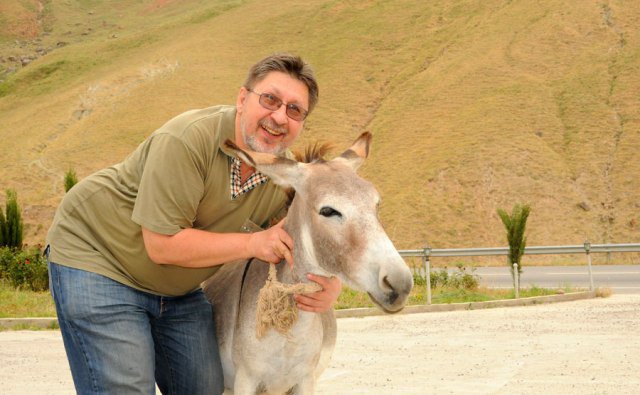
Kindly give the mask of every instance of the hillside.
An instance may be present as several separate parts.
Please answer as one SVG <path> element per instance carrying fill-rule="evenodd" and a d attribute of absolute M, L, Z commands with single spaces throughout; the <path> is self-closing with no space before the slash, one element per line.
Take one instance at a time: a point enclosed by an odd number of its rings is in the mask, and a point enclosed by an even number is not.
<path fill-rule="evenodd" d="M 374 133 L 372 156 L 361 172 L 379 188 L 383 198 L 380 217 L 398 248 L 419 248 L 427 243 L 434 248 L 489 247 L 506 245 L 496 207 L 510 209 L 516 203 L 529 203 L 533 207 L 528 226 L 528 245 L 580 244 L 587 238 L 593 243 L 640 243 L 640 32 L 640 2 L 598 0 L 576 3 L 558 0 L 424 1 L 209 1 L 67 1 L 4 0 L 0 6 L 0 189 L 16 188 L 28 225 L 28 242 L 41 243 L 63 192 L 62 176 L 71 167 L 82 177 L 121 160 L 158 126 L 183 111 L 233 101 L 251 63 L 272 52 L 284 50 L 300 54 L 315 67 L 320 83 L 320 103 L 309 119 L 300 145 L 318 139 L 343 147 L 365 129 Z"/>

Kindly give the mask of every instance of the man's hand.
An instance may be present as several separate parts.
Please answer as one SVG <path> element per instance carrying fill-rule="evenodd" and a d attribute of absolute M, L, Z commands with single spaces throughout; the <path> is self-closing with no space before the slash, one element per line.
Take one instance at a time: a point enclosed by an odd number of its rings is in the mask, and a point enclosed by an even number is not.
<path fill-rule="evenodd" d="M 293 258 L 291 252 L 293 248 L 293 240 L 287 232 L 283 228 L 285 218 L 277 224 L 266 230 L 254 233 L 252 233 L 247 246 L 248 251 L 250 256 L 255 257 L 259 259 L 273 264 L 278 263 L 284 258 L 292 268 L 293 266 Z"/>
<path fill-rule="evenodd" d="M 342 285 L 340 280 L 336 277 L 325 277 L 312 274 L 308 274 L 306 278 L 317 283 L 322 287 L 322 290 L 314 293 L 306 294 L 298 294 L 294 295 L 298 308 L 305 311 L 318 313 L 327 311 L 331 308 L 338 298 L 340 294 Z"/>

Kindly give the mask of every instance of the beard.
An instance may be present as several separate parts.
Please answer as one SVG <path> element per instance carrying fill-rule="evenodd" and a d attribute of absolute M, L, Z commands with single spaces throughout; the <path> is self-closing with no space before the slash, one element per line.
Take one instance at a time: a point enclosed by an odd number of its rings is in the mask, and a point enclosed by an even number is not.
<path fill-rule="evenodd" d="M 280 142 L 274 145 L 270 145 L 258 139 L 258 132 L 252 134 L 248 133 L 246 122 L 243 116 L 242 118 L 241 116 L 240 125 L 243 141 L 250 149 L 257 152 L 273 154 L 274 155 L 280 155 L 286 150 L 287 146 L 284 142 Z M 285 133 L 287 131 L 264 119 L 258 122 L 257 128 L 262 128 L 263 125 L 273 130 Z"/>

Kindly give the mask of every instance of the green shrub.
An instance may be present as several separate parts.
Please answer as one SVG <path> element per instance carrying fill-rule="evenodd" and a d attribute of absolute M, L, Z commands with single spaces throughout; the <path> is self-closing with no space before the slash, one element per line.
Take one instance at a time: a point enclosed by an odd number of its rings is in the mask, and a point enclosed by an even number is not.
<path fill-rule="evenodd" d="M 0 247 L 6 246 L 5 241 L 6 221 L 4 213 L 1 209 L 0 212 Z"/>
<path fill-rule="evenodd" d="M 447 269 L 445 268 L 446 269 L 434 270 L 431 273 L 431 286 L 432 288 L 441 287 L 447 286 L 449 283 L 449 274 Z"/>
<path fill-rule="evenodd" d="M 0 247 L 0 279 L 5 278 L 8 276 L 7 272 L 10 265 L 13 261 L 15 253 L 14 254 L 14 249 L 6 247 Z M 0 214 L 2 214 L 1 212 L 0 210 Z"/>
<path fill-rule="evenodd" d="M 3 247 L 0 250 L 0 275 L 8 281 L 10 285 L 14 287 L 36 291 L 44 291 L 48 290 L 48 269 L 46 260 L 42 255 L 41 249 L 36 247 L 21 251 L 13 248 Z"/>
<path fill-rule="evenodd" d="M 467 273 L 464 273 L 461 278 L 461 283 L 462 287 L 466 290 L 475 290 L 478 288 L 479 284 L 478 276 Z"/>
<path fill-rule="evenodd" d="M 75 170 L 74 169 L 70 169 L 65 173 L 64 180 L 64 184 L 65 192 L 67 192 L 78 182 Z"/>
<path fill-rule="evenodd" d="M 459 270 L 450 274 L 446 268 L 442 269 L 435 269 L 430 271 L 430 284 L 432 289 L 438 288 L 475 290 L 479 287 L 479 279 L 477 275 L 467 272 L 465 267 L 461 264 L 456 264 Z M 419 286 L 426 286 L 426 279 L 419 274 L 415 273 L 413 275 L 414 285 Z M 473 268 L 472 272 L 476 270 Z"/>
<path fill-rule="evenodd" d="M 425 277 L 424 277 L 418 273 L 413 273 L 413 279 L 414 285 L 418 285 L 423 286 L 426 284 L 426 280 Z"/>

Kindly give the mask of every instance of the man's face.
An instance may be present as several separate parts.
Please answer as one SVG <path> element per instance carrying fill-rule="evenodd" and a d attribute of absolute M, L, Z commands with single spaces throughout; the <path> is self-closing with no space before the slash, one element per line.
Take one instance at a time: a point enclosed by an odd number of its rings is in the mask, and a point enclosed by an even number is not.
<path fill-rule="evenodd" d="M 236 143 L 242 148 L 247 148 L 259 152 L 278 154 L 282 152 L 291 145 L 303 129 L 304 121 L 297 121 L 288 117 L 286 113 L 286 104 L 294 104 L 307 111 L 309 107 L 309 98 L 308 89 L 304 83 L 282 72 L 271 72 L 262 80 L 255 84 L 252 89 L 253 93 L 242 87 L 237 98 Z M 258 102 L 262 93 L 268 93 L 278 98 L 284 103 L 281 107 L 274 111 L 265 108 Z"/>

